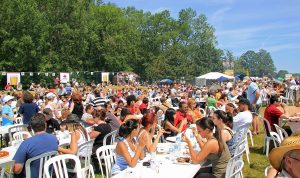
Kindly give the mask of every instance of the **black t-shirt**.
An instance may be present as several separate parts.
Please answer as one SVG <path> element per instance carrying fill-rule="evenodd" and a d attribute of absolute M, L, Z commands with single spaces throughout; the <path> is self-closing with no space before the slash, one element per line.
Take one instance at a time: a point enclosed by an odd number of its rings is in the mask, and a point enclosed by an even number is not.
<path fill-rule="evenodd" d="M 111 128 L 109 124 L 105 123 L 104 124 L 100 124 L 94 128 L 94 131 L 100 132 L 100 133 L 95 139 L 93 147 L 96 149 L 102 146 L 103 146 L 103 140 L 105 136 L 106 135 L 111 132 Z M 106 144 L 109 144 L 110 143 L 110 139 L 109 137 L 106 141 Z"/>
<path fill-rule="evenodd" d="M 46 132 L 51 134 L 52 133 L 54 132 L 54 128 L 56 130 L 60 130 L 60 125 L 57 120 L 56 120 L 53 118 L 49 119 L 47 122 L 46 120 L 47 125 Z"/>
<path fill-rule="evenodd" d="M 83 113 L 84 108 L 83 105 L 78 103 L 74 102 L 74 107 L 72 113 L 72 114 L 76 114 L 78 116 L 79 120 L 81 120 Z"/>

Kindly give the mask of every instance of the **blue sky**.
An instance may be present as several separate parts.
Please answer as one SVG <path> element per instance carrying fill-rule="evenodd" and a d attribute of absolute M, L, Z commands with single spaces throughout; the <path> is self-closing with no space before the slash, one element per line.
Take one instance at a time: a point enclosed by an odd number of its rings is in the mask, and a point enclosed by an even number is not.
<path fill-rule="evenodd" d="M 105 3 L 108 2 L 114 3 L 121 7 L 133 6 L 140 9 L 154 13 L 164 10 L 169 10 L 172 16 L 176 19 L 180 10 L 186 8 L 192 8 L 199 14 L 204 14 L 208 17 L 208 21 L 216 30 L 216 34 L 219 48 L 229 50 L 233 52 L 235 56 L 239 56 L 248 50 L 253 50 L 257 52 L 259 49 L 263 48 L 270 52 L 277 70 L 287 70 L 293 73 L 300 73 L 300 0 L 241 0 L 103 0 Z"/>

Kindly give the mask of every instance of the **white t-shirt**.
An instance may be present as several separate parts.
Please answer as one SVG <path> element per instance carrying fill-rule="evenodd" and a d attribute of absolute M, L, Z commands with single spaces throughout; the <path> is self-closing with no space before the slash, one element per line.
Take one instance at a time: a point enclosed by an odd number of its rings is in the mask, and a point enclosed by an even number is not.
<path fill-rule="evenodd" d="M 236 132 L 239 127 L 246 124 L 251 124 L 252 122 L 253 117 L 251 112 L 248 110 L 249 111 L 240 112 L 234 117 L 233 118 L 233 131 L 235 131 Z"/>

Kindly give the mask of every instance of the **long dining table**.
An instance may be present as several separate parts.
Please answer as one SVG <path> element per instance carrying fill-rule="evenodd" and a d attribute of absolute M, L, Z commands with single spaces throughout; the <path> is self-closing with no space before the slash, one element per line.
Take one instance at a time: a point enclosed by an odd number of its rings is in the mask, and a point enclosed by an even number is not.
<path fill-rule="evenodd" d="M 189 157 L 187 145 L 181 141 L 179 148 L 179 153 L 175 154 L 169 151 L 170 149 L 176 143 L 159 143 L 155 154 L 155 166 L 143 166 L 143 162 L 150 162 L 153 156 L 148 153 L 144 159 L 139 161 L 136 167 L 132 168 L 128 167 L 128 168 L 113 176 L 112 178 L 154 178 L 152 177 L 159 178 L 164 178 L 168 177 L 177 178 L 193 178 L 195 174 L 199 171 L 204 162 L 198 163 L 199 164 L 194 164 L 190 162 L 186 163 L 181 163 L 177 161 L 177 157 Z M 175 140 L 175 138 L 170 138 L 169 141 Z M 199 147 L 195 149 L 200 151 Z M 198 145 L 195 144 L 196 148 Z"/>

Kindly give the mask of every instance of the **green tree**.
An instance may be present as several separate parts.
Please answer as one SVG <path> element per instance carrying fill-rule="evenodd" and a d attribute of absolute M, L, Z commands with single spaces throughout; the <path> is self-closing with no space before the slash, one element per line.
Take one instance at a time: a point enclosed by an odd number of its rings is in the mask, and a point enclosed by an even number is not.
<path fill-rule="evenodd" d="M 280 78 L 279 77 L 283 79 L 284 79 L 286 74 L 288 74 L 290 73 L 286 70 L 279 70 L 277 74 L 276 73 L 276 78 Z"/>

